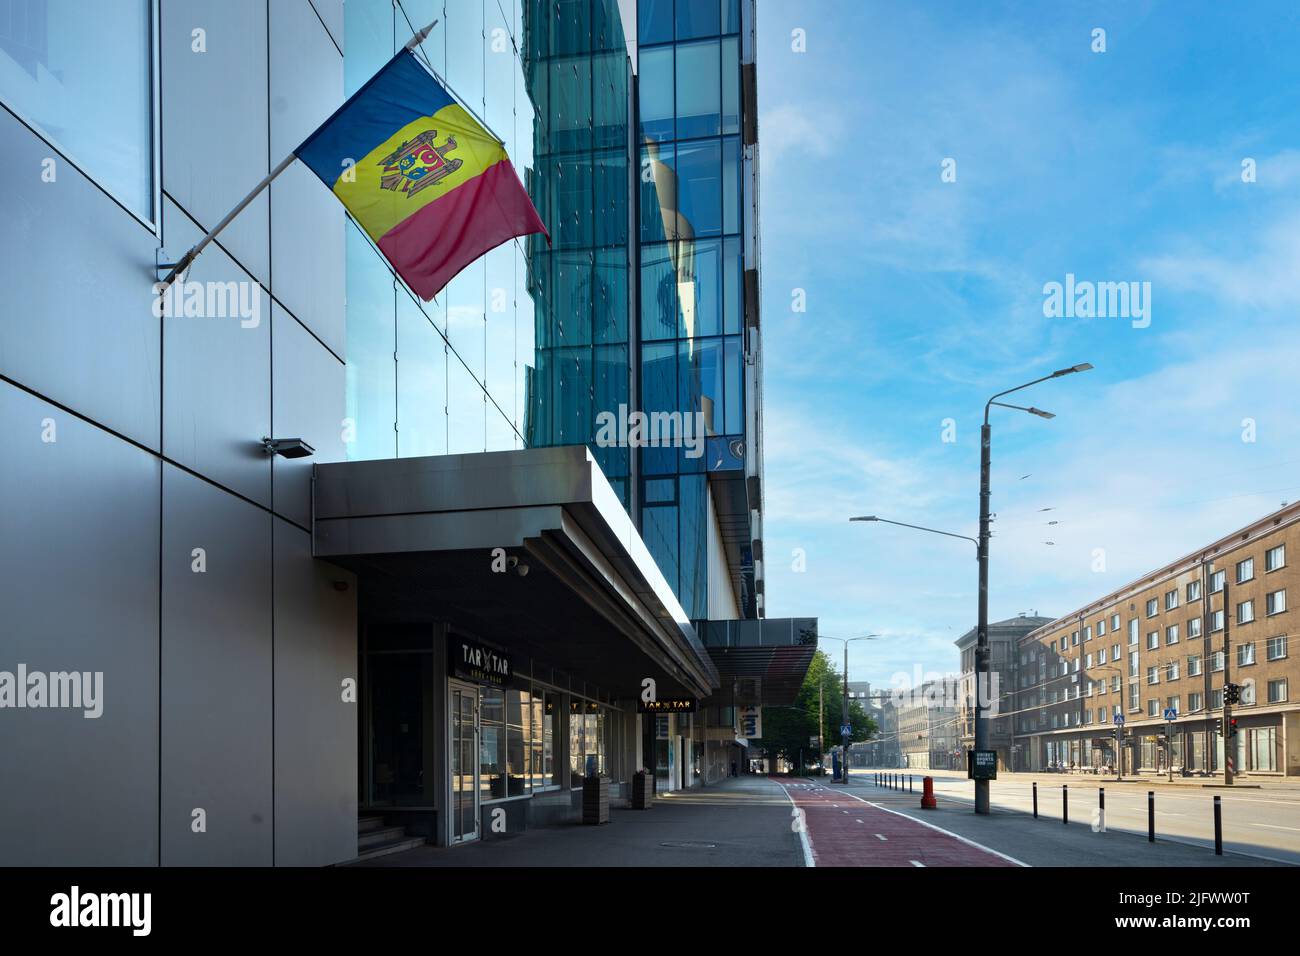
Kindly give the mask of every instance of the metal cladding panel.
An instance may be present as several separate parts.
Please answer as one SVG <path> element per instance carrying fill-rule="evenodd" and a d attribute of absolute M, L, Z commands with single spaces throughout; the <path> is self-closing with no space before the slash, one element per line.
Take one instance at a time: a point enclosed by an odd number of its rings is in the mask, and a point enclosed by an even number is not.
<path fill-rule="evenodd" d="M 331 37 L 339 49 L 345 49 L 344 44 L 345 35 L 344 24 L 344 0 L 310 0 L 311 4 L 329 32 Z"/>
<path fill-rule="evenodd" d="M 167 457 L 264 506 L 270 506 L 271 465 L 260 441 L 271 434 L 270 299 L 222 250 L 210 245 L 190 270 L 185 286 L 203 290 L 206 312 L 214 299 L 206 294 L 219 283 L 235 283 L 242 296 L 246 295 L 250 316 L 233 315 L 173 316 L 164 319 L 164 451 Z M 200 234 L 173 203 L 165 201 L 165 225 L 169 236 L 183 235 L 188 244 L 198 239 Z"/>
<path fill-rule="evenodd" d="M 156 237 L 4 109 L 0 107 L 0 151 L 8 174 L 0 177 L 0 246 L 4 259 L 4 282 L 0 297 L 0 373 L 152 449 L 159 446 L 160 330 L 151 310 L 151 285 L 155 281 Z M 42 182 L 42 162 L 52 158 L 56 181 Z"/>
<path fill-rule="evenodd" d="M 272 429 L 277 437 L 303 439 L 315 449 L 313 456 L 297 459 L 273 458 L 273 503 L 275 512 L 305 528 L 311 528 L 311 479 L 313 463 L 345 460 L 347 452 L 343 439 L 343 421 L 346 415 L 346 370 L 344 365 L 284 310 L 273 303 L 273 396 Z"/>
<path fill-rule="evenodd" d="M 272 705 L 272 516 L 200 479 L 165 464 L 163 478 L 162 588 L 161 857 L 162 865 L 270 865 L 273 856 Z M 195 832 L 195 810 L 204 811 L 206 832 Z M 195 572 L 195 549 L 202 549 L 205 571 Z"/>
<path fill-rule="evenodd" d="M 271 186 L 271 243 L 274 296 L 338 356 L 346 355 L 346 317 L 345 215 L 341 202 L 300 161 L 291 165 Z M 270 7 L 270 153 L 274 164 L 290 153 L 343 103 L 343 59 L 308 0 L 272 3 Z"/>
<path fill-rule="evenodd" d="M 267 0 L 166 0 L 160 11 L 162 131 L 164 186 L 168 194 L 209 230 L 268 173 Z M 270 257 L 268 234 L 269 198 L 264 192 L 224 230 L 217 241 L 262 282 L 270 282 Z M 189 248 L 180 237 L 166 233 L 166 251 L 177 258 Z"/>
<path fill-rule="evenodd" d="M 322 866 L 350 859 L 357 854 L 357 701 L 344 701 L 343 682 L 357 678 L 357 586 L 352 573 L 311 558 L 311 535 L 278 518 L 274 522 L 274 602 L 275 624 L 274 686 L 275 716 L 275 860 L 277 865 Z"/>
<path fill-rule="evenodd" d="M 84 708 L 5 709 L 0 715 L 0 860 L 5 865 L 151 865 L 157 863 L 158 730 L 158 523 L 159 463 L 152 455 L 0 381 L 0 433 L 6 437 L 0 481 L 0 597 L 0 669 L 15 675 L 20 662 L 30 671 L 100 673 L 100 717 L 86 718 Z"/>

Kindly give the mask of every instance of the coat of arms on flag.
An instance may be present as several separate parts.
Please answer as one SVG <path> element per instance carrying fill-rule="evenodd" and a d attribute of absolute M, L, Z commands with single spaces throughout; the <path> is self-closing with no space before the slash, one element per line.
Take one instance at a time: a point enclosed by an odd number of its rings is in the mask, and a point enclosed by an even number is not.
<path fill-rule="evenodd" d="M 455 137 L 448 135 L 446 144 L 440 147 L 436 145 L 438 130 L 428 130 L 402 145 L 379 163 L 384 169 L 384 175 L 380 182 L 381 188 L 393 190 L 399 189 L 410 197 L 462 167 L 462 160 L 458 158 L 447 159 L 446 154 L 457 147 Z"/>

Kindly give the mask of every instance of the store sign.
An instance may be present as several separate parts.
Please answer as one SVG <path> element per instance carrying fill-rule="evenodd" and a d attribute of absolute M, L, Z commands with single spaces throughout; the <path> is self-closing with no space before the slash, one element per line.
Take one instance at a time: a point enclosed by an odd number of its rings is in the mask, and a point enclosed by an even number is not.
<path fill-rule="evenodd" d="M 659 700 L 638 700 L 638 712 L 655 714 L 668 713 L 695 713 L 697 701 L 693 698 L 672 698 Z"/>
<path fill-rule="evenodd" d="M 748 739 L 757 739 L 762 738 L 761 707 L 757 705 L 742 705 L 737 708 L 739 724 L 739 736 Z"/>
<path fill-rule="evenodd" d="M 449 640 L 449 670 L 452 677 L 478 683 L 504 687 L 511 675 L 512 667 L 509 657 L 503 653 L 467 639 L 451 636 Z"/>

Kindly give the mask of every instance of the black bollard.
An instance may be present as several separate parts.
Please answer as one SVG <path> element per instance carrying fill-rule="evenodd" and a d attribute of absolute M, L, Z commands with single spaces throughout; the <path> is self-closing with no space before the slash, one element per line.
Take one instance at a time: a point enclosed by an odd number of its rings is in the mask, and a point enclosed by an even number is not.
<path fill-rule="evenodd" d="M 1155 814 L 1154 791 L 1148 791 L 1148 842 L 1155 842 Z"/>
<path fill-rule="evenodd" d="M 1214 799 L 1215 854 L 1219 856 L 1223 856 L 1222 839 L 1221 810 L 1221 798 L 1217 794 Z"/>
<path fill-rule="evenodd" d="M 1062 808 L 1063 824 L 1068 824 L 1068 785 L 1062 785 Z"/>
<path fill-rule="evenodd" d="M 1032 784 L 1033 810 L 1033 815 L 1034 819 L 1038 819 L 1038 793 L 1036 780 Z"/>

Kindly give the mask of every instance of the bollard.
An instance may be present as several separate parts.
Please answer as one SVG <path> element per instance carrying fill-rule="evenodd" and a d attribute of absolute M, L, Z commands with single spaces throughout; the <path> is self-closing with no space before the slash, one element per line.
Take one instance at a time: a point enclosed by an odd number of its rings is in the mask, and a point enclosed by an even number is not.
<path fill-rule="evenodd" d="M 921 804 L 921 808 L 926 809 L 933 809 L 937 808 L 937 802 L 934 794 L 932 777 L 927 776 L 923 778 L 923 794 Z"/>
<path fill-rule="evenodd" d="M 1221 797 L 1215 794 L 1213 803 L 1214 811 L 1215 851 L 1216 856 L 1223 856 L 1222 839 L 1221 812 Z"/>
<path fill-rule="evenodd" d="M 1148 790 L 1148 842 L 1155 842 L 1155 815 L 1154 792 Z"/>
<path fill-rule="evenodd" d="M 1098 821 L 1099 827 L 1099 832 L 1105 832 L 1105 787 L 1099 787 L 1099 805 L 1098 803 L 1099 813 Z"/>
<path fill-rule="evenodd" d="M 913 779 L 912 775 L 908 775 L 908 792 L 910 793 L 914 792 L 913 783 Z"/>
<path fill-rule="evenodd" d="M 1068 824 L 1068 785 L 1062 784 L 1062 806 L 1063 824 Z"/>
<path fill-rule="evenodd" d="M 1033 818 L 1038 819 L 1038 793 L 1036 780 L 1032 784 L 1033 810 Z"/>

